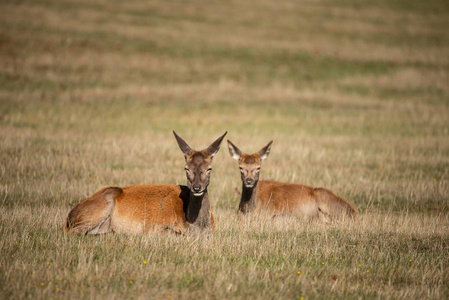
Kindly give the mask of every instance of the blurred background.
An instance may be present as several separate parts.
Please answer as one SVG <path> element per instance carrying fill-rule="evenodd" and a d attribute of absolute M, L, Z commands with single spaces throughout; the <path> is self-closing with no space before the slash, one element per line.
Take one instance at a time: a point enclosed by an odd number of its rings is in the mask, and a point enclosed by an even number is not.
<path fill-rule="evenodd" d="M 274 138 L 273 150 L 263 169 L 262 178 L 296 182 L 333 188 L 363 209 L 374 202 L 386 208 L 413 204 L 410 209 L 447 209 L 447 202 L 441 203 L 442 195 L 429 194 L 429 187 L 443 181 L 446 190 L 449 159 L 449 29 L 449 5 L 447 1 L 367 1 L 347 0 L 333 1 L 61 1 L 1 1 L 0 40 L 0 132 L 2 143 L 2 194 L 7 189 L 26 203 L 36 201 L 25 195 L 35 188 L 39 195 L 41 187 L 54 184 L 57 194 L 43 197 L 50 204 L 61 204 L 60 193 L 75 202 L 104 185 L 148 183 L 183 183 L 182 158 L 171 132 L 175 129 L 194 149 L 204 148 L 227 129 L 229 138 L 245 152 L 254 153 Z M 229 157 L 225 144 L 216 161 L 218 176 L 212 180 L 212 187 L 220 189 L 216 202 L 226 208 L 234 188 L 240 188 L 237 166 Z M 5 204 L 18 202 L 6 197 Z M 410 197 L 424 191 L 426 195 Z"/>

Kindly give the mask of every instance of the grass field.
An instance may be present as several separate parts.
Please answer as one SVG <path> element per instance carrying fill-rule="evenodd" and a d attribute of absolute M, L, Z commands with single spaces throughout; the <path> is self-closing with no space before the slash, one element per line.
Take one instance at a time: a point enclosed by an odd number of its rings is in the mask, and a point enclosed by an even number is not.
<path fill-rule="evenodd" d="M 449 4 L 446 0 L 412 1 L 399 0 L 235 1 L 50 1 L 3 1 L 0 5 L 0 299 L 128 299 L 242 299 L 391 298 L 398 299 L 449 299 Z M 240 177 L 237 164 L 229 155 L 225 142 L 215 159 L 209 192 L 218 230 L 210 237 L 160 235 L 144 236 L 107 235 L 101 236 L 67 236 L 61 226 L 71 207 L 104 186 L 149 183 L 185 184 L 184 160 L 171 131 L 176 130 L 195 150 L 205 147 L 227 130 L 229 139 L 246 152 L 256 152 L 273 138 L 272 152 L 262 167 L 261 178 L 327 187 L 359 208 L 359 218 L 353 223 L 327 225 L 314 222 L 307 224 L 291 218 L 238 218 L 236 212 L 239 203 Z"/>

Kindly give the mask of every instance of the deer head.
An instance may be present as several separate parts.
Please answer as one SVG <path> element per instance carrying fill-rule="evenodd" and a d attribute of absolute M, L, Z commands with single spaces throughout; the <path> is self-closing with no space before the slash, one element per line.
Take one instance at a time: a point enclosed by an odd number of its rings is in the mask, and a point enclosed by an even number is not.
<path fill-rule="evenodd" d="M 175 137 L 180 148 L 184 155 L 186 164 L 185 168 L 187 179 L 187 185 L 193 195 L 198 197 L 203 196 L 206 191 L 210 181 L 210 176 L 212 168 L 211 165 L 213 158 L 219 149 L 222 141 L 227 132 L 226 132 L 216 140 L 207 148 L 200 151 L 196 151 L 190 148 L 190 146 L 180 137 L 173 131 Z"/>
<path fill-rule="evenodd" d="M 241 178 L 244 186 L 247 188 L 253 188 L 256 186 L 259 179 L 259 173 L 262 161 L 268 157 L 273 141 L 271 141 L 257 153 L 251 154 L 242 153 L 242 151 L 236 147 L 233 143 L 228 140 L 228 146 L 231 157 L 238 161 L 241 174 Z"/>

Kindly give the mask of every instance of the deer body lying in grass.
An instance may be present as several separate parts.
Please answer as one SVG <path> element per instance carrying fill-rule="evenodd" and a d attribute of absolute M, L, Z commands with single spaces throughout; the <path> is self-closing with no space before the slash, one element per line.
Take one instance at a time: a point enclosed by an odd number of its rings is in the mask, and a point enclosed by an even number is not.
<path fill-rule="evenodd" d="M 214 217 L 211 211 L 207 190 L 210 179 L 212 159 L 217 152 L 226 133 L 219 138 L 204 150 L 198 151 L 192 150 L 185 141 L 173 132 L 179 146 L 185 157 L 185 169 L 187 177 L 187 186 L 166 184 L 160 185 L 153 185 L 147 184 L 122 187 L 107 187 L 100 190 L 93 195 L 77 205 L 70 211 L 65 223 L 65 232 L 79 234 L 98 234 L 112 232 L 130 234 L 145 234 L 150 232 L 167 230 L 182 234 L 188 230 L 200 233 L 214 232 Z"/>
<path fill-rule="evenodd" d="M 307 221 L 316 218 L 326 222 L 337 219 L 353 219 L 357 216 L 357 212 L 353 206 L 329 190 L 322 188 L 315 188 L 298 184 L 284 183 L 272 181 L 259 181 L 259 173 L 262 161 L 267 158 L 271 148 L 272 141 L 258 152 L 253 154 L 242 153 L 233 143 L 228 140 L 228 146 L 231 157 L 238 161 L 240 169 L 242 182 L 242 190 L 241 199 L 238 211 L 245 214 L 250 212 L 263 213 L 267 213 L 273 215 L 284 214 L 297 216 Z"/>

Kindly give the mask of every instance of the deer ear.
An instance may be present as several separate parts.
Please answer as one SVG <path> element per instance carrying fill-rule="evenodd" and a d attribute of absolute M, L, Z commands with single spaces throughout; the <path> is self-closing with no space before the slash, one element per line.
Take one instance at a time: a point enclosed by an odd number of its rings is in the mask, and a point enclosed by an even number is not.
<path fill-rule="evenodd" d="M 183 153 L 186 158 L 188 154 L 193 151 L 190 147 L 182 138 L 177 135 L 175 131 L 173 131 L 173 133 L 177 141 L 179 147 Z"/>
<path fill-rule="evenodd" d="M 206 150 L 207 153 L 213 158 L 218 151 L 219 151 L 221 143 L 223 139 L 227 133 L 227 130 L 223 135 L 213 142 Z"/>
<path fill-rule="evenodd" d="M 268 156 L 270 152 L 272 143 L 274 142 L 272 141 L 271 140 L 268 144 L 257 153 L 260 157 L 261 161 L 265 160 Z"/>
<path fill-rule="evenodd" d="M 238 161 L 240 158 L 242 154 L 241 150 L 236 147 L 233 143 L 228 140 L 227 139 L 229 152 L 232 158 Z"/>

